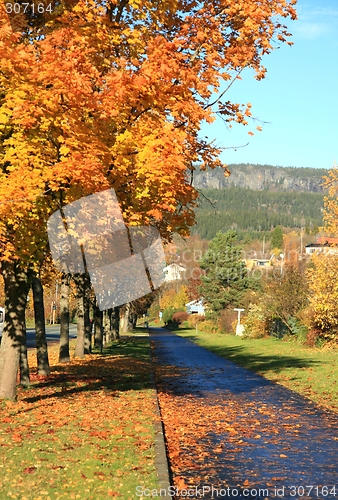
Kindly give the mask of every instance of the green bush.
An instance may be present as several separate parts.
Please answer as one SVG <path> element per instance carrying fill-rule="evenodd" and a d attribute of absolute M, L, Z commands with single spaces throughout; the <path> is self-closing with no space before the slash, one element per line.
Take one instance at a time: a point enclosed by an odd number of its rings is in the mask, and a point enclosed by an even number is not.
<path fill-rule="evenodd" d="M 308 330 L 307 326 L 302 323 L 298 318 L 290 317 L 289 321 L 288 322 L 291 331 L 291 335 L 294 335 L 301 344 L 305 343 L 308 334 Z"/>

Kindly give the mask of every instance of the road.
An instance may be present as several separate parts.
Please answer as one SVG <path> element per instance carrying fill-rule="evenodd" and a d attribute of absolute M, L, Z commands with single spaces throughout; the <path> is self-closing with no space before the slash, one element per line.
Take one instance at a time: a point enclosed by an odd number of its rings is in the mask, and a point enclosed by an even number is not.
<path fill-rule="evenodd" d="M 204 499 L 223 497 L 263 500 L 270 496 L 293 500 L 304 498 L 326 499 L 338 497 L 338 433 L 338 415 L 317 406 L 309 400 L 279 385 L 273 383 L 199 346 L 164 329 L 150 328 L 150 336 L 153 347 L 153 357 L 156 369 L 156 380 L 173 478 L 176 484 L 186 484 L 205 487 Z M 228 485 L 232 491 L 231 495 L 224 494 Z M 212 494 L 212 486 L 218 490 Z"/>
<path fill-rule="evenodd" d="M 60 325 L 48 325 L 46 328 L 46 332 L 47 342 L 49 343 L 59 341 Z M 35 329 L 33 328 L 27 328 L 27 347 L 32 348 L 30 347 L 35 347 Z M 70 338 L 75 338 L 76 336 L 76 325 L 70 325 Z"/>

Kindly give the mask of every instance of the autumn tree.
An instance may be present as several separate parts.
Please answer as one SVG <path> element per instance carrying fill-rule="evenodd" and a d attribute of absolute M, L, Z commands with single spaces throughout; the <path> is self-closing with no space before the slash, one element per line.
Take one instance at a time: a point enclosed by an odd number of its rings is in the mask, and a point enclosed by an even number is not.
<path fill-rule="evenodd" d="M 326 230 L 326 233 L 337 237 L 338 233 L 338 165 L 334 165 L 334 167 L 329 171 L 327 175 L 323 177 L 323 187 L 327 189 L 327 194 L 324 198 L 324 209 L 323 214 L 324 230 Z"/>
<path fill-rule="evenodd" d="M 311 264 L 308 270 L 308 280 L 310 292 L 310 302 L 313 312 L 313 318 L 314 326 L 323 332 L 324 335 L 330 335 L 336 337 L 338 329 L 338 311 L 337 307 L 338 293 L 338 250 L 337 245 L 332 245 L 325 254 L 313 254 L 311 258 Z M 328 190 L 326 196 L 324 197 L 323 228 L 327 234 L 337 237 L 338 233 L 338 168 L 336 164 L 324 178 L 324 182 L 323 186 Z"/>
<path fill-rule="evenodd" d="M 269 277 L 263 291 L 264 293 L 262 298 L 264 303 L 266 316 L 271 319 L 278 318 L 287 329 L 291 331 L 290 319 L 295 318 L 300 311 L 308 304 L 308 289 L 305 271 L 301 265 L 287 264 L 281 273 L 278 272 Z"/>
<path fill-rule="evenodd" d="M 284 235 L 284 246 L 283 251 L 285 264 L 292 266 L 297 266 L 299 261 L 300 255 L 300 239 L 299 234 L 294 231 L 291 231 Z"/>
<path fill-rule="evenodd" d="M 314 326 L 326 334 L 330 332 L 336 336 L 338 331 L 338 310 L 337 306 L 338 296 L 338 254 L 318 254 L 320 255 L 313 254 L 311 257 L 311 264 L 308 270 L 308 283 L 310 294 L 309 293 L 310 304 L 313 311 L 313 320 Z"/>
<path fill-rule="evenodd" d="M 292 0 L 242 0 L 234 2 L 219 2 L 184 0 L 180 2 L 142 2 L 119 0 L 106 1 L 82 0 L 76 3 L 60 2 L 55 13 L 45 23 L 43 16 L 26 19 L 7 14 L 5 4 L 0 4 L 0 59 L 1 63 L 0 88 L 0 252 L 5 278 L 7 319 L 1 356 L 13 361 L 6 373 L 0 372 L 0 397 L 14 397 L 6 387 L 15 385 L 18 350 L 15 340 L 24 328 L 26 285 L 23 277 L 28 266 L 33 266 L 47 248 L 46 221 L 54 211 L 81 197 L 111 187 L 115 188 L 127 225 L 155 225 L 166 240 L 175 232 L 187 234 L 193 222 L 197 195 L 188 178 L 197 161 L 203 168 L 220 166 L 219 149 L 198 134 L 203 121 L 212 122 L 217 112 L 228 122 L 248 123 L 250 106 L 227 101 L 225 91 L 220 91 L 222 81 L 228 89 L 244 67 L 252 67 L 258 80 L 266 75 L 260 59 L 273 49 L 273 41 L 286 42 L 289 34 L 281 19 L 295 16 Z"/>
<path fill-rule="evenodd" d="M 194 300 L 198 300 L 200 297 L 200 288 L 202 284 L 201 278 L 204 274 L 204 273 L 197 262 L 195 265 L 194 272 L 192 273 L 190 278 L 188 278 L 187 283 L 187 292 L 188 298 L 190 301 Z"/>

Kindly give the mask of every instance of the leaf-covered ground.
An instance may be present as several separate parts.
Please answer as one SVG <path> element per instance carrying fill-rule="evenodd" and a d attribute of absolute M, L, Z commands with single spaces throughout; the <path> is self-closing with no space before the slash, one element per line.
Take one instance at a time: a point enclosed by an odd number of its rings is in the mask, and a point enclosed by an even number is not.
<path fill-rule="evenodd" d="M 135 338 L 125 338 L 104 351 L 104 355 L 97 354 L 86 356 L 85 360 L 72 360 L 71 364 L 63 365 L 57 364 L 57 345 L 50 350 L 51 374 L 48 378 L 40 378 L 33 372 L 31 388 L 19 390 L 17 403 L 8 402 L 2 403 L 0 422 L 0 498 L 17 498 L 22 500 L 59 499 L 106 499 L 112 497 L 124 499 L 134 499 L 136 486 L 156 487 L 157 483 L 154 462 L 154 440 L 152 423 L 155 419 L 154 392 L 150 384 L 149 343 L 147 339 Z M 30 351 L 30 366 L 34 367 L 35 353 Z"/>
<path fill-rule="evenodd" d="M 198 498 L 203 494 L 203 498 L 240 497 L 264 499 L 277 496 L 277 489 L 284 498 L 335 498 L 338 494 L 336 482 L 338 470 L 336 457 L 338 452 L 338 418 L 336 414 L 319 408 L 309 400 L 227 361 L 188 341 L 157 328 L 151 335 L 156 363 L 156 379 L 172 475 L 178 498 L 187 496 L 187 492 Z M 303 367 L 312 366 L 309 360 L 297 360 Z M 303 486 L 313 486 L 312 491 L 302 491 Z M 261 355 L 266 357 L 267 364 L 268 353 L 263 351 Z M 277 363 L 276 358 L 271 356 L 271 362 Z M 211 487 L 218 491 L 212 495 Z M 296 492 L 292 486 L 301 487 Z"/>

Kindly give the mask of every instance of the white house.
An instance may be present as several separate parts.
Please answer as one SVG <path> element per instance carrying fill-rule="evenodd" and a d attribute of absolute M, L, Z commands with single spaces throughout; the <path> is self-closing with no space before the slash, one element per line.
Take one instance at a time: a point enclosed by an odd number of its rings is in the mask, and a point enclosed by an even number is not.
<path fill-rule="evenodd" d="M 184 278 L 184 274 L 186 270 L 184 267 L 179 265 L 175 263 L 172 263 L 164 268 L 163 270 L 165 275 L 165 281 L 168 282 L 172 281 L 181 280 Z"/>
<path fill-rule="evenodd" d="M 337 254 L 338 252 L 338 247 L 329 243 L 323 243 L 325 244 L 319 243 L 312 243 L 307 245 L 306 245 L 305 249 L 306 255 L 310 255 L 314 253 L 319 254 L 323 254 L 327 255 L 331 254 Z"/>
<path fill-rule="evenodd" d="M 205 309 L 203 303 L 203 299 L 201 298 L 202 299 L 194 300 L 192 301 L 186 304 L 185 304 L 187 312 L 187 313 L 192 314 L 206 315 L 205 314 Z"/>

